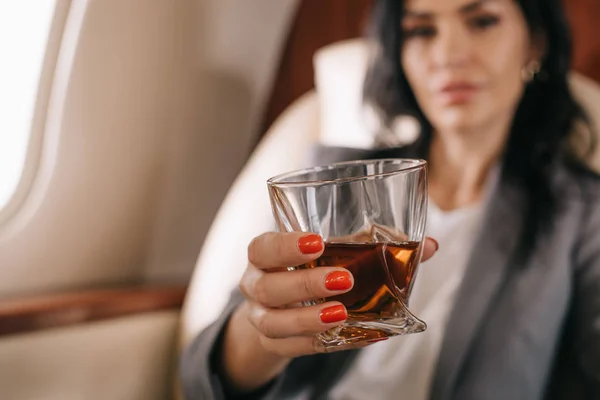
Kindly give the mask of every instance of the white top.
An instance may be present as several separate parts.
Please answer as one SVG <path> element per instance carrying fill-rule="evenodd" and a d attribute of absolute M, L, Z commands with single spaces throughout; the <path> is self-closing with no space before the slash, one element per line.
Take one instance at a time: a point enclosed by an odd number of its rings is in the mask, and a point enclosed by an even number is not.
<path fill-rule="evenodd" d="M 409 309 L 428 326 L 426 331 L 421 333 L 394 337 L 386 341 L 372 345 L 362 350 L 352 367 L 333 389 L 330 398 L 334 400 L 356 400 L 371 399 L 376 392 L 378 399 L 398 399 L 400 393 L 402 399 L 421 400 L 427 399 L 444 333 L 446 323 L 453 305 L 456 293 L 464 274 L 483 214 L 483 203 L 445 213 L 429 200 L 427 227 L 427 235 L 438 240 L 440 247 L 435 256 L 429 261 L 420 265 L 410 299 Z"/>

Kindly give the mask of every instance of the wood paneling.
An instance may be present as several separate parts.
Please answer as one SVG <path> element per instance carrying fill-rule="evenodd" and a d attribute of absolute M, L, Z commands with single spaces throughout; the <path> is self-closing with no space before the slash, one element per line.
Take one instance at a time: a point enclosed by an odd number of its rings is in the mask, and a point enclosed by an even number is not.
<path fill-rule="evenodd" d="M 94 290 L 2 300 L 0 302 L 0 336 L 22 333 L 32 332 L 45 329 L 63 327 L 88 322 L 120 317 L 135 314 L 172 309 L 178 309 L 182 306 L 186 291 L 186 286 L 170 286 L 168 287 L 146 287 Z"/>
<path fill-rule="evenodd" d="M 573 65 L 574 69 L 600 82 L 600 0 L 563 0 L 569 22 L 571 26 L 574 44 Z"/>
<path fill-rule="evenodd" d="M 287 43 L 271 94 L 262 125 L 263 134 L 279 115 L 284 110 L 298 97 L 314 87 L 314 79 L 312 58 L 316 50 L 328 44 L 345 39 L 363 36 L 365 31 L 368 15 L 373 0 L 302 0 L 289 35 Z"/>

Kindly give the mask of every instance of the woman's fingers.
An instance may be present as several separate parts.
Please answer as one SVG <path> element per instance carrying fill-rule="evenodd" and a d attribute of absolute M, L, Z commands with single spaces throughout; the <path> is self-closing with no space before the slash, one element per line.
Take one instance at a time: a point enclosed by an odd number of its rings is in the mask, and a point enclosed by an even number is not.
<path fill-rule="evenodd" d="M 318 258 L 322 254 L 324 247 L 323 239 L 318 235 L 309 233 L 297 232 L 281 233 L 269 232 L 254 238 L 248 247 L 248 256 L 249 262 L 258 268 L 265 270 L 284 267 L 291 267 L 301 265 Z"/>
<path fill-rule="evenodd" d="M 330 347 L 326 348 L 319 338 L 315 335 L 311 336 L 298 336 L 282 338 L 270 338 L 260 334 L 259 339 L 261 344 L 265 350 L 280 357 L 288 358 L 292 358 L 319 353 L 328 353 L 353 349 L 363 348 L 376 343 L 387 340 L 387 337 L 366 341 L 357 342 L 352 344 Z"/>
<path fill-rule="evenodd" d="M 425 261 L 429 259 L 436 253 L 439 248 L 439 244 L 438 243 L 435 239 L 428 237 L 426 237 L 424 241 L 423 248 L 422 262 L 423 261 Z"/>
<path fill-rule="evenodd" d="M 266 307 L 281 307 L 293 303 L 335 296 L 350 291 L 354 285 L 354 279 L 351 272 L 344 268 L 327 267 L 298 269 L 293 271 L 273 272 L 278 268 L 301 265 L 319 257 L 323 251 L 323 241 L 319 235 L 296 232 L 289 233 L 267 233 L 257 237 L 249 244 L 248 255 L 250 263 L 240 283 L 240 288 L 247 298 Z M 434 239 L 426 238 L 423 244 L 423 261 L 431 258 L 438 248 L 438 244 Z"/>
<path fill-rule="evenodd" d="M 351 272 L 344 268 L 334 267 L 307 268 L 286 271 L 287 267 L 297 267 L 316 259 L 323 254 L 324 244 L 321 237 L 314 234 L 298 232 L 289 233 L 267 233 L 255 238 L 248 247 L 249 264 L 240 283 L 240 287 L 248 301 L 244 303 L 247 321 L 256 329 L 262 345 L 269 352 L 284 357 L 294 357 L 326 351 L 317 334 L 342 324 L 348 317 L 347 311 L 343 304 L 333 301 L 313 306 L 290 308 L 290 304 L 297 304 L 305 301 L 328 298 L 350 292 L 354 285 L 354 278 Z M 422 250 L 422 260 L 425 261 L 432 257 L 439 247 L 435 239 L 425 238 Z M 366 346 L 376 341 L 362 342 L 346 346 L 335 347 L 335 351 Z"/>
<path fill-rule="evenodd" d="M 262 270 L 266 270 L 284 267 L 291 267 L 301 265 L 318 258 L 322 253 L 324 249 L 324 244 L 322 238 L 318 235 L 309 233 L 297 232 L 282 233 L 270 232 L 254 238 L 248 247 L 248 258 L 251 264 Z M 423 248 L 423 255 L 422 260 L 425 261 L 432 257 L 437 250 L 439 246 L 435 239 L 427 237 L 424 241 Z"/>
<path fill-rule="evenodd" d="M 339 295 L 350 291 L 354 284 L 352 274 L 344 268 L 326 267 L 304 269 L 275 273 L 267 273 L 249 264 L 240 282 L 240 288 L 247 298 L 265 307 L 275 308 L 299 302 L 324 298 Z"/>
<path fill-rule="evenodd" d="M 273 309 L 265 308 L 258 304 L 254 303 L 248 303 L 248 318 L 250 322 L 263 336 L 273 339 L 277 339 L 298 336 L 312 336 L 342 324 L 346 320 L 348 316 L 346 308 L 340 302 L 329 302 L 314 306 L 289 309 Z"/>

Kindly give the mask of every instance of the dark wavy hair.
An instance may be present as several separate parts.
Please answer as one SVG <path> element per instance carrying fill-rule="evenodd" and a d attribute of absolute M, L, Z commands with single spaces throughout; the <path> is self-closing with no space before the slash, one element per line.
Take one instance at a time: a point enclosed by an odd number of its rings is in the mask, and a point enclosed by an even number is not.
<path fill-rule="evenodd" d="M 542 68 L 536 79 L 528 84 L 516 112 L 503 157 L 502 178 L 520 186 L 526 195 L 525 219 L 518 258 L 526 258 L 542 234 L 552 229 L 552 221 L 558 211 L 560 195 L 554 190 L 551 179 L 555 166 L 559 160 L 568 160 L 568 164 L 586 169 L 569 152 L 566 140 L 578 119 L 588 125 L 588 154 L 592 152 L 595 145 L 594 136 L 587 117 L 571 93 L 568 82 L 571 54 L 571 41 L 569 29 L 560 0 L 515 0 L 519 5 L 528 24 L 531 37 L 541 39 L 545 44 L 545 53 L 541 63 Z M 433 128 L 419 107 L 401 65 L 402 30 L 400 22 L 404 11 L 403 0 L 378 0 L 373 11 L 369 35 L 379 46 L 367 74 L 364 90 L 364 100 L 378 109 L 388 124 L 398 115 L 409 115 L 415 117 L 421 125 L 421 134 L 414 145 L 417 156 L 427 159 Z"/>

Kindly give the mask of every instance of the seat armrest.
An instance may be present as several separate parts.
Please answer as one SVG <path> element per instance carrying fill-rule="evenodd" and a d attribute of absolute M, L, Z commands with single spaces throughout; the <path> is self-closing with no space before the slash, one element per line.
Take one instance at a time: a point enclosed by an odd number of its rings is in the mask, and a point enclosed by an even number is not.
<path fill-rule="evenodd" d="M 19 334 L 54 328 L 65 327 L 77 324 L 114 318 L 137 314 L 181 308 L 186 292 L 186 286 L 135 286 L 125 287 L 87 290 L 50 294 L 26 296 L 16 298 L 0 299 L 0 336 Z"/>

